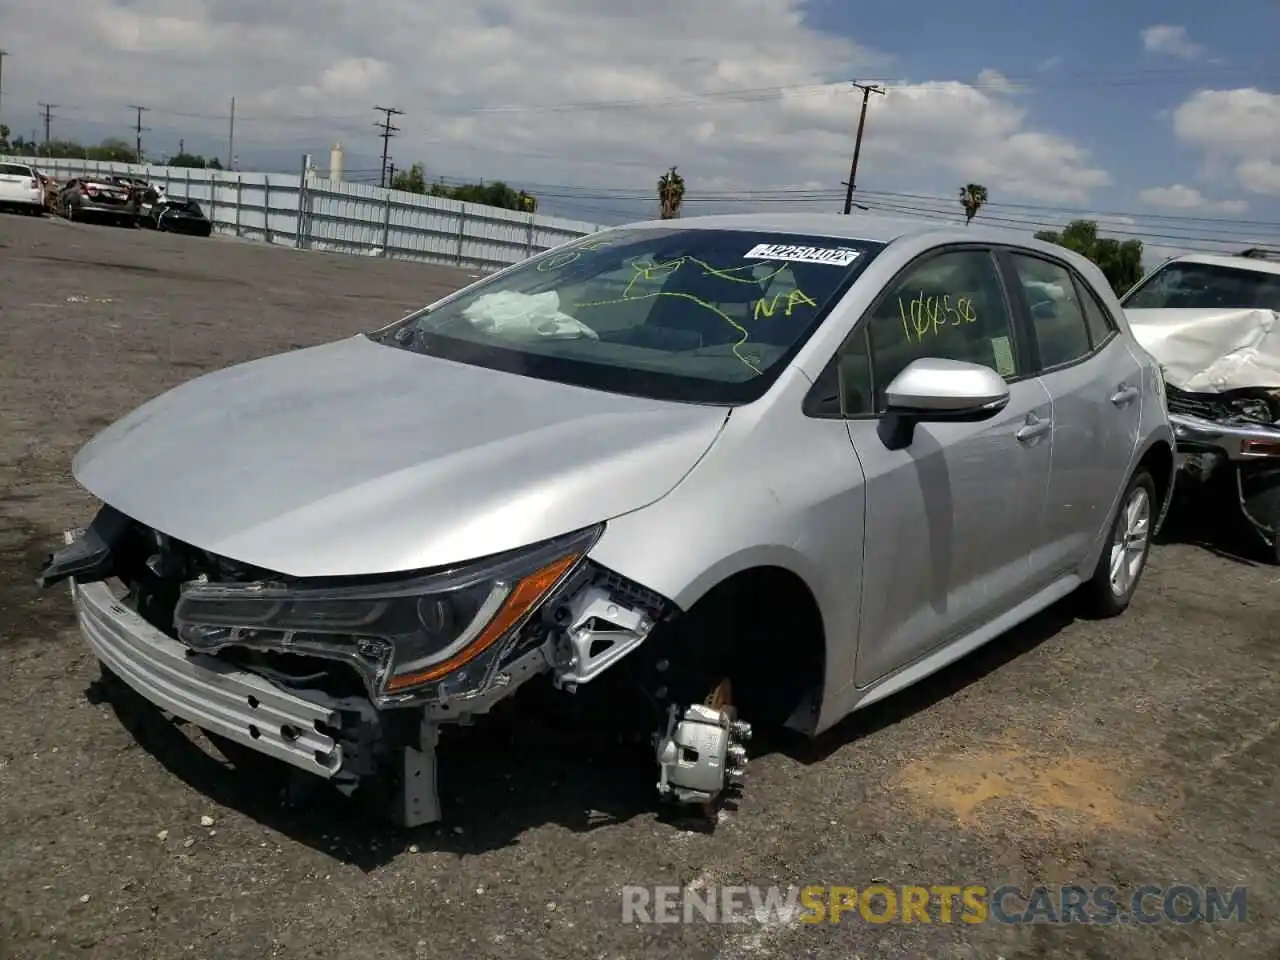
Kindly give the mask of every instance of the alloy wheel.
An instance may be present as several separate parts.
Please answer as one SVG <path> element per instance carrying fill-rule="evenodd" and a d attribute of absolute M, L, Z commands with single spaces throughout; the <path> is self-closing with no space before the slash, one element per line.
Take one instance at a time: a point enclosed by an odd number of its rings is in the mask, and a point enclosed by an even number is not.
<path fill-rule="evenodd" d="M 1116 597 L 1124 597 L 1131 591 L 1139 576 L 1146 558 L 1151 522 L 1151 499 L 1145 487 L 1135 487 L 1131 492 L 1123 508 L 1114 533 L 1111 545 L 1109 570 L 1111 590 Z"/>

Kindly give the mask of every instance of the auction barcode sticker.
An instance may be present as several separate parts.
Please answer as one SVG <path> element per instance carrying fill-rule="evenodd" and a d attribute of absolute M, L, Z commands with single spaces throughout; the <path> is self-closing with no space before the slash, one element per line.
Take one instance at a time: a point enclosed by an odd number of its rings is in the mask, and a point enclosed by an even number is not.
<path fill-rule="evenodd" d="M 762 243 L 755 246 L 744 255 L 744 259 L 759 259 L 810 263 L 846 267 L 853 263 L 860 255 L 860 251 L 846 247 L 823 247 L 788 245 Z"/>

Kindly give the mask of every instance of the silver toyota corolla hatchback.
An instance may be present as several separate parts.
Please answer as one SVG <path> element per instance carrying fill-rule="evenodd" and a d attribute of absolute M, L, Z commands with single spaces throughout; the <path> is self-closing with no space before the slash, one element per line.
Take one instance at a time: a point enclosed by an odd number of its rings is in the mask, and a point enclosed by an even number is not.
<path fill-rule="evenodd" d="M 219 744 L 269 755 L 353 792 L 370 785 L 405 825 L 440 819 L 434 754 L 440 727 L 470 720 L 529 684 L 645 709 L 662 796 L 707 805 L 744 769 L 752 725 L 779 723 L 816 735 L 849 713 L 913 684 L 1072 592 L 1100 615 L 1118 615 L 1131 601 L 1172 484 L 1174 454 L 1159 368 L 1135 342 L 1102 272 L 1077 254 L 1017 234 L 857 217 L 749 215 L 662 221 L 611 229 L 532 257 L 376 331 L 211 372 L 153 399 L 99 434 L 74 458 L 74 477 L 105 505 L 42 572 L 44 585 L 69 578 L 83 636 L 106 670 L 162 709 L 210 732 Z"/>

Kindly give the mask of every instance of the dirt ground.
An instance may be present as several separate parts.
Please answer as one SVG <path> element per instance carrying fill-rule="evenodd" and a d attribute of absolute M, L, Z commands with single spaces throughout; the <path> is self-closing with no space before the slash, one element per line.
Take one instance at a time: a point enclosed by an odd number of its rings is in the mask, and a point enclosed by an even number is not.
<path fill-rule="evenodd" d="M 103 691 L 62 589 L 39 593 L 32 580 L 65 526 L 86 523 L 95 507 L 69 475 L 71 456 L 95 431 L 147 398 L 207 369 L 385 324 L 467 278 L 442 268 L 0 215 L 0 749 L 0 957 L 264 958 L 555 957 L 762 958 L 1280 958 L 1280 569 L 1250 564 L 1220 549 L 1179 542 L 1158 546 L 1132 609 L 1115 622 L 1076 622 L 1063 604 L 913 691 L 847 721 L 815 743 L 780 740 L 751 762 L 743 798 L 712 830 L 694 830 L 655 811 L 652 769 L 636 769 L 608 750 L 590 750 L 563 726 L 523 723 L 465 732 L 441 744 L 445 825 L 399 834 L 337 798 L 285 809 L 261 780 L 231 769 L 203 739 Z M 623 923 L 622 885 L 812 884 L 863 887 L 874 884 L 1110 885 L 1126 892 L 1142 885 L 1248 886 L 1245 922 L 1128 924 L 874 923 L 851 913 L 839 925 L 764 920 L 743 925 Z"/>

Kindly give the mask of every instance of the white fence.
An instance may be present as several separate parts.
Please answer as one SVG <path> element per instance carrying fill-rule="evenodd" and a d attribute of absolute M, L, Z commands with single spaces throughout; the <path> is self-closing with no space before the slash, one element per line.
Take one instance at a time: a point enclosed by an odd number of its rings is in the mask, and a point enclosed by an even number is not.
<path fill-rule="evenodd" d="M 164 186 L 169 193 L 199 201 L 217 232 L 309 249 L 447 264 L 486 271 L 497 269 L 567 241 L 600 230 L 601 226 L 361 184 L 324 179 L 311 175 L 226 171 L 68 159 L 40 159 L 33 161 L 40 171 L 60 180 L 87 175 L 115 174 L 137 177 Z M 0 156 L 0 160 L 31 163 L 31 158 Z"/>

